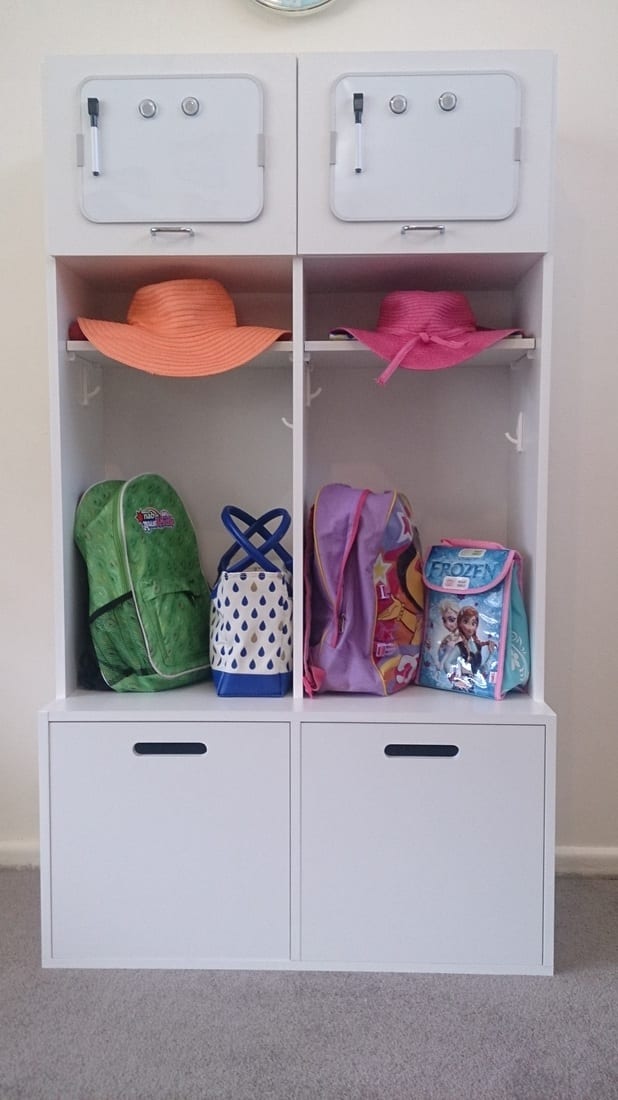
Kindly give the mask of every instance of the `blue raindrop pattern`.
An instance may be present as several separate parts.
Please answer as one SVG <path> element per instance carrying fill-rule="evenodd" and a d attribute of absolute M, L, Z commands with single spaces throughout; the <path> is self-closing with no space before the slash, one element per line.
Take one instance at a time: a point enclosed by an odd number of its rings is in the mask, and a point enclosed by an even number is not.
<path fill-rule="evenodd" d="M 265 573 L 258 570 L 248 570 L 244 572 L 222 572 L 212 593 L 211 606 L 211 663 L 213 671 L 260 675 L 278 675 L 292 672 L 292 610 L 291 577 L 287 572 Z"/>

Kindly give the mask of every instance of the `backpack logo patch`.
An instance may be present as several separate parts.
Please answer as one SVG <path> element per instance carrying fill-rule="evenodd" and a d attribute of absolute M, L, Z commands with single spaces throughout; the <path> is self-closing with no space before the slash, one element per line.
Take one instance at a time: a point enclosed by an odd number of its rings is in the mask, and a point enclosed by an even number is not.
<path fill-rule="evenodd" d="M 135 519 L 145 532 L 149 533 L 155 530 L 160 530 L 164 528 L 173 528 L 175 525 L 175 520 L 172 514 L 164 509 L 160 510 L 149 506 L 148 508 L 140 509 L 135 513 Z"/>

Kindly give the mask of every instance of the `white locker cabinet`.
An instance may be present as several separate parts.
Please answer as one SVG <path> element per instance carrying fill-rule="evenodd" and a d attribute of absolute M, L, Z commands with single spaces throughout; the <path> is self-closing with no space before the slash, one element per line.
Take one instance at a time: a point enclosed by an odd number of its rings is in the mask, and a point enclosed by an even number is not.
<path fill-rule="evenodd" d="M 188 55 L 184 57 L 58 57 L 45 62 L 43 99 L 46 147 L 48 250 L 52 255 L 143 255 L 153 257 L 246 254 L 294 254 L 296 243 L 295 210 L 296 58 L 280 55 Z"/>
<path fill-rule="evenodd" d="M 549 196 L 553 111 L 553 56 L 546 51 L 470 53 L 423 53 L 303 55 L 299 60 L 299 251 L 303 254 L 353 253 L 434 254 L 546 251 L 549 243 Z"/>
<path fill-rule="evenodd" d="M 490 726 L 359 723 L 304 723 L 302 727 L 301 855 L 302 901 L 302 957 L 304 961 L 409 966 L 431 963 L 435 969 L 466 970 L 501 968 L 514 971 L 543 968 L 545 726 Z"/>
<path fill-rule="evenodd" d="M 40 718 L 43 960 L 49 966 L 181 966 L 316 969 L 427 970 L 546 974 L 552 972 L 555 717 L 544 701 L 547 486 L 553 267 L 549 238 L 554 61 L 546 52 L 431 53 L 69 58 L 49 62 L 45 80 L 50 388 L 53 485 L 56 697 Z M 294 558 L 294 689 L 287 698 L 219 699 L 210 681 L 153 695 L 91 691 L 81 687 L 79 669 L 88 629 L 85 572 L 73 542 L 74 508 L 92 482 L 162 473 L 180 493 L 195 527 L 205 577 L 211 584 L 230 540 L 219 516 L 228 503 L 256 515 L 282 505 L 293 515 L 287 546 Z M 424 550 L 442 538 L 495 540 L 522 553 L 533 671 L 526 691 L 496 702 L 412 687 L 391 696 L 303 695 L 304 624 L 303 555 L 307 514 L 319 488 L 332 481 L 409 496 Z M 155 376 L 104 357 L 86 341 L 69 338 L 70 323 L 80 316 L 124 323 L 134 294 L 143 285 L 188 277 L 219 280 L 234 301 L 238 324 L 274 327 L 292 334 L 242 366 L 206 377 Z M 384 296 L 398 290 L 464 292 L 479 328 L 518 331 L 472 358 L 440 371 L 398 370 L 384 387 L 375 384 L 386 363 L 358 341 L 329 339 L 332 328 L 376 329 Z M 231 87 L 244 138 L 220 171 L 244 177 L 218 190 L 218 166 L 208 163 L 209 195 L 195 192 L 199 168 L 184 146 L 141 205 L 141 182 L 125 162 L 127 143 L 150 142 L 159 123 L 168 143 L 195 124 L 226 154 L 227 134 L 207 131 L 210 88 L 221 116 Z M 87 99 L 98 99 L 101 172 L 111 164 L 123 186 L 93 176 Z M 384 755 L 387 746 L 456 746 L 456 753 Z M 353 172 L 357 150 L 353 99 L 362 91 L 361 173 Z M 147 176 L 159 153 L 143 144 L 140 155 Z M 118 124 L 128 96 L 137 103 L 128 128 Z M 168 752 L 135 752 L 134 745 L 163 741 Z M 457 187 L 445 175 L 445 157 L 458 164 Z M 182 112 L 182 98 L 200 100 L 198 114 Z M 203 744 L 207 752 L 172 751 L 184 742 Z M 139 102 L 157 102 L 153 117 L 139 116 Z M 395 96 L 406 96 L 406 111 L 391 108 Z M 157 233 L 156 212 L 173 232 Z M 252 162 L 254 138 L 264 166 Z"/>
<path fill-rule="evenodd" d="M 49 756 L 49 850 L 43 858 L 51 862 L 49 964 L 125 966 L 154 965 L 193 966 L 196 960 L 256 961 L 289 958 L 289 727 L 286 723 L 206 722 L 56 722 L 50 722 L 47 749 Z"/>

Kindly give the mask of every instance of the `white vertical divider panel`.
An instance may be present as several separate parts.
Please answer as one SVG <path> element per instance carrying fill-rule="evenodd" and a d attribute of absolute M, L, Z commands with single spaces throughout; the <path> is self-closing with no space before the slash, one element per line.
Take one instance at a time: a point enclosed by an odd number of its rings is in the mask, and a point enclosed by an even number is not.
<path fill-rule="evenodd" d="M 303 569 L 305 513 L 304 501 L 305 469 L 305 416 L 306 400 L 304 275 L 302 258 L 295 257 L 292 268 L 293 292 L 292 314 L 293 378 L 293 545 L 294 569 L 294 697 L 299 699 L 303 697 L 302 670 L 303 639 L 304 635 Z"/>
<path fill-rule="evenodd" d="M 509 513 L 509 543 L 521 551 L 525 559 L 525 586 L 532 641 L 532 667 L 529 691 L 533 698 L 542 702 L 544 695 L 546 604 L 548 467 L 549 455 L 549 416 L 552 310 L 553 257 L 546 253 L 522 278 L 515 291 L 515 314 L 524 331 L 535 333 L 536 347 L 531 363 L 511 368 L 512 377 L 510 417 L 512 433 L 518 416 L 522 416 L 522 450 L 518 453 L 513 449 L 510 456 Z"/>
<path fill-rule="evenodd" d="M 39 753 L 38 757 L 39 779 L 39 825 L 40 871 L 41 925 L 41 957 L 44 966 L 50 964 L 52 956 L 51 903 L 50 831 L 50 784 L 49 751 L 49 713 L 42 710 L 39 714 Z"/>
<path fill-rule="evenodd" d="M 536 412 L 538 417 L 537 478 L 536 513 L 534 523 L 537 534 L 534 563 L 533 610 L 537 643 L 533 661 L 531 684 L 531 693 L 535 699 L 541 700 L 545 699 L 545 661 L 547 550 L 547 528 L 550 392 L 552 351 L 553 303 L 553 256 L 547 253 L 541 262 L 542 282 L 540 329 L 541 337 L 539 352 L 539 386 L 536 398 Z"/>
<path fill-rule="evenodd" d="M 64 550 L 64 521 L 63 490 L 61 474 L 60 401 L 60 385 L 57 367 L 49 372 L 51 474 L 53 568 L 54 590 L 54 652 L 56 697 L 64 698 L 66 679 L 66 569 L 67 565 Z M 47 263 L 47 310 L 48 350 L 51 364 L 56 364 L 59 338 L 56 307 L 57 282 L 55 261 L 48 256 Z"/>
<path fill-rule="evenodd" d="M 293 487 L 292 496 L 294 582 L 294 635 L 293 694 L 295 699 L 302 700 L 303 694 L 304 608 L 304 570 L 306 421 L 305 316 L 304 269 L 302 258 L 296 257 L 292 261 L 293 403 Z M 291 724 L 290 754 L 290 951 L 292 960 L 299 961 L 301 949 L 300 934 L 301 892 L 300 855 L 300 724 L 294 720 Z"/>
<path fill-rule="evenodd" d="M 556 719 L 555 715 L 548 715 L 545 728 L 545 765 L 544 850 L 543 922 L 543 965 L 553 973 L 554 963 L 555 891 L 556 801 L 556 758 L 557 752 Z"/>

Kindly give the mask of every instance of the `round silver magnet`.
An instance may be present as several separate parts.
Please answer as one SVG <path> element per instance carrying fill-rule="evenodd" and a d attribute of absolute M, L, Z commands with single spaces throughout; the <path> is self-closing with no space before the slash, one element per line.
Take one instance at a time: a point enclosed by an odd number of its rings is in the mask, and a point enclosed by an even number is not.
<path fill-rule="evenodd" d="M 455 93 L 451 92 L 444 92 L 439 96 L 438 103 L 440 108 L 444 111 L 449 112 L 455 109 L 457 102 L 457 97 Z"/>
<path fill-rule="evenodd" d="M 198 99 L 189 95 L 188 97 L 184 98 L 181 104 L 182 110 L 186 116 L 194 116 L 198 114 L 200 109 L 200 104 Z"/>
<path fill-rule="evenodd" d="M 144 99 L 139 104 L 138 109 L 141 116 L 146 119 L 153 118 L 157 112 L 157 104 L 151 99 Z"/>
<path fill-rule="evenodd" d="M 406 97 L 401 94 L 396 94 L 391 97 L 389 101 L 389 106 L 391 111 L 396 114 L 403 114 L 407 110 L 408 102 Z"/>

